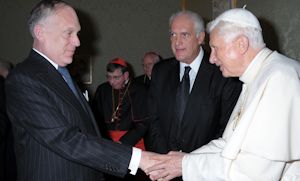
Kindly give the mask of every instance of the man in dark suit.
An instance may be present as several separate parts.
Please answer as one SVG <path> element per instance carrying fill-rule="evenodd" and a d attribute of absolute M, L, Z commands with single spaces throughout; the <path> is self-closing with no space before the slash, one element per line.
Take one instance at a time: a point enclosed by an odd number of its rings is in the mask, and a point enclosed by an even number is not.
<path fill-rule="evenodd" d="M 209 57 L 201 46 L 205 37 L 203 21 L 197 14 L 189 11 L 184 11 L 174 14 L 170 19 L 170 32 L 171 48 L 176 58 L 162 61 L 158 63 L 154 66 L 150 88 L 149 110 L 152 117 L 149 133 L 152 140 L 147 145 L 152 150 L 165 153 L 172 150 L 190 152 L 198 148 L 221 135 L 224 129 L 241 90 L 241 83 L 233 79 L 225 79 L 217 67 L 209 63 Z M 188 93 L 188 97 L 185 103 L 180 103 L 178 90 L 183 80 L 185 67 L 189 66 L 188 80 L 189 86 Z M 181 118 L 178 115 L 180 111 L 183 111 Z M 182 104 L 187 104 L 183 108 Z"/>
<path fill-rule="evenodd" d="M 148 52 L 144 54 L 143 61 L 143 66 L 144 74 L 139 76 L 134 79 L 134 81 L 143 84 L 148 89 L 150 85 L 151 76 L 154 65 L 162 59 L 160 55 L 155 52 Z"/>
<path fill-rule="evenodd" d="M 32 49 L 28 57 L 14 69 L 7 79 L 6 86 L 7 110 L 12 125 L 15 142 L 15 146 L 18 174 L 18 180 L 27 181 L 46 181 L 67 180 L 90 181 L 103 180 L 103 172 L 119 176 L 124 176 L 130 168 L 132 175 L 139 167 L 144 169 L 153 162 L 148 162 L 151 153 L 143 152 L 139 149 L 123 145 L 106 140 L 101 137 L 92 113 L 85 99 L 70 77 L 65 67 L 72 62 L 73 55 L 80 42 L 77 35 L 81 28 L 75 10 L 65 2 L 56 0 L 45 0 L 38 3 L 32 11 L 29 21 L 29 28 L 34 40 Z"/>
<path fill-rule="evenodd" d="M 13 137 L 11 128 L 11 124 L 8 118 L 6 109 L 5 90 L 5 80 L 7 77 L 12 68 L 12 64 L 6 61 L 4 61 L 0 60 L 0 180 L 3 181 L 15 181 L 16 179 L 16 169 L 15 156 L 13 148 Z"/>

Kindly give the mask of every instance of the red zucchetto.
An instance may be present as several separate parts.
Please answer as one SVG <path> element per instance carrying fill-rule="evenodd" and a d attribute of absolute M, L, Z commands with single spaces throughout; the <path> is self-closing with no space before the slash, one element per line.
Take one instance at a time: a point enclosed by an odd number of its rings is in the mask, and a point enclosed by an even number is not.
<path fill-rule="evenodd" d="M 116 64 L 120 65 L 124 67 L 128 67 L 128 66 L 125 60 L 121 58 L 116 58 L 112 60 L 111 61 L 110 63 Z"/>

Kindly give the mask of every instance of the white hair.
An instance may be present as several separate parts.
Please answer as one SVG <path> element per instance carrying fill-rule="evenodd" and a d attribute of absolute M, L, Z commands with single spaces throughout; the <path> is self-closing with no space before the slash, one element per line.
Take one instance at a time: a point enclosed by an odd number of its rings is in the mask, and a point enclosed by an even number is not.
<path fill-rule="evenodd" d="M 189 18 L 194 24 L 194 29 L 196 33 L 197 38 L 201 32 L 205 32 L 204 22 L 201 16 L 200 17 L 197 13 L 187 10 L 182 10 L 184 11 L 180 11 L 173 14 L 169 19 L 169 23 L 170 29 L 175 18 L 181 16 L 185 16 Z"/>
<path fill-rule="evenodd" d="M 224 41 L 228 43 L 236 37 L 240 35 L 243 35 L 247 37 L 249 41 L 249 43 L 252 48 L 259 49 L 263 48 L 266 46 L 264 41 L 263 38 L 261 30 L 252 27 L 242 26 L 236 23 L 220 20 L 222 21 L 214 22 L 215 21 L 210 22 L 207 26 L 207 32 L 210 33 L 214 30 L 217 29 L 218 31 L 218 35 L 222 37 L 223 37 Z"/>

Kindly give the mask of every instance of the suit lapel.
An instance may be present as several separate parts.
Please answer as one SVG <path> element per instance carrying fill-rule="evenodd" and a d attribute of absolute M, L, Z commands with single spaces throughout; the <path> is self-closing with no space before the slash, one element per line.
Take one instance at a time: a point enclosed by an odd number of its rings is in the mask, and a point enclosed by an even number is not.
<path fill-rule="evenodd" d="M 167 95 L 169 95 L 165 97 L 168 99 L 169 105 L 172 107 L 168 110 L 172 111 L 170 114 L 174 116 L 177 115 L 176 111 L 176 97 L 177 91 L 180 81 L 180 73 L 179 68 L 180 64 L 178 60 L 174 59 L 170 65 L 169 67 L 169 71 L 167 72 L 166 73 L 167 80 L 166 82 L 168 86 L 169 90 L 165 90 Z M 175 125 L 176 124 L 172 125 L 175 126 Z M 177 123 L 176 121 L 175 123 Z M 175 117 L 174 118 L 175 120 Z"/>
<path fill-rule="evenodd" d="M 71 90 L 68 86 L 63 78 L 51 64 L 49 68 L 49 71 L 44 73 L 45 74 L 40 74 L 41 78 L 47 81 L 45 83 L 49 85 L 49 89 L 51 89 L 59 95 L 66 101 L 76 108 L 77 109 L 86 114 L 86 113 L 79 101 Z"/>
<path fill-rule="evenodd" d="M 74 84 L 77 90 L 79 97 L 80 100 L 76 97 L 67 84 L 61 75 L 50 62 L 49 62 L 37 53 L 35 51 L 31 51 L 29 58 L 29 60 L 34 61 L 33 64 L 33 68 L 37 70 L 37 75 L 45 85 L 59 96 L 66 102 L 67 102 L 70 107 L 74 107 L 74 110 L 79 111 L 81 115 L 90 119 L 97 134 L 99 136 L 100 134 L 92 113 L 86 101 L 78 87 L 75 82 Z"/>
<path fill-rule="evenodd" d="M 180 65 L 178 60 L 176 60 L 172 63 L 172 67 L 170 67 L 171 69 L 170 74 L 166 77 L 170 77 L 170 81 L 169 82 L 174 84 L 171 84 L 171 91 L 174 92 L 174 96 L 176 96 L 177 91 L 180 81 L 180 70 L 179 72 L 180 68 L 179 67 Z"/>
<path fill-rule="evenodd" d="M 191 91 L 190 95 L 185 108 L 185 111 L 183 119 L 189 119 L 188 117 L 191 115 L 195 114 L 190 111 L 193 110 L 192 106 L 196 105 L 200 105 L 204 103 L 207 97 L 205 96 L 208 95 L 209 89 L 210 80 L 211 72 L 210 70 L 208 57 L 206 53 L 205 53 L 201 63 L 195 79 L 194 84 Z M 198 101 L 201 100 L 203 101 Z"/>
<path fill-rule="evenodd" d="M 77 85 L 78 84 L 74 83 L 76 89 L 78 93 L 79 97 L 80 100 L 79 100 L 82 106 L 89 117 L 93 125 L 98 136 L 100 136 L 101 135 L 97 124 L 89 105 L 85 98 L 81 92 L 81 91 Z"/>
<path fill-rule="evenodd" d="M 203 58 L 196 76 L 194 84 L 192 90 L 190 94 L 190 97 L 199 97 L 204 95 L 204 92 L 206 92 L 209 86 L 208 87 L 210 80 L 209 81 L 210 73 L 209 69 L 210 69 L 207 65 L 209 64 L 208 59 L 208 57 L 206 53 L 204 53 L 204 57 Z M 191 100 L 193 99 L 188 99 Z"/>

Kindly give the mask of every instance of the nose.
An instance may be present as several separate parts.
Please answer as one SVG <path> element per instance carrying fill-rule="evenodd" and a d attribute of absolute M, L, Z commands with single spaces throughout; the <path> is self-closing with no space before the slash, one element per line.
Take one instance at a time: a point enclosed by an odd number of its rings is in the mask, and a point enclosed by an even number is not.
<path fill-rule="evenodd" d="M 145 67 L 145 70 L 149 70 L 150 68 L 150 66 L 149 65 L 145 65 L 144 69 Z"/>
<path fill-rule="evenodd" d="M 171 45 L 176 46 L 180 45 L 181 43 L 181 39 L 180 35 L 174 34 L 172 34 L 171 37 Z"/>
<path fill-rule="evenodd" d="M 81 46 L 80 45 L 80 41 L 78 35 L 75 35 L 74 39 L 73 37 L 73 45 L 77 47 Z"/>
<path fill-rule="evenodd" d="M 175 43 L 176 45 L 180 45 L 182 40 L 181 36 L 177 36 L 176 38 L 175 36 Z"/>
<path fill-rule="evenodd" d="M 209 60 L 211 64 L 216 64 L 217 59 L 215 55 L 215 52 L 213 51 L 212 50 L 210 56 Z"/>
<path fill-rule="evenodd" d="M 112 86 L 114 83 L 114 79 L 108 79 L 109 84 Z"/>

